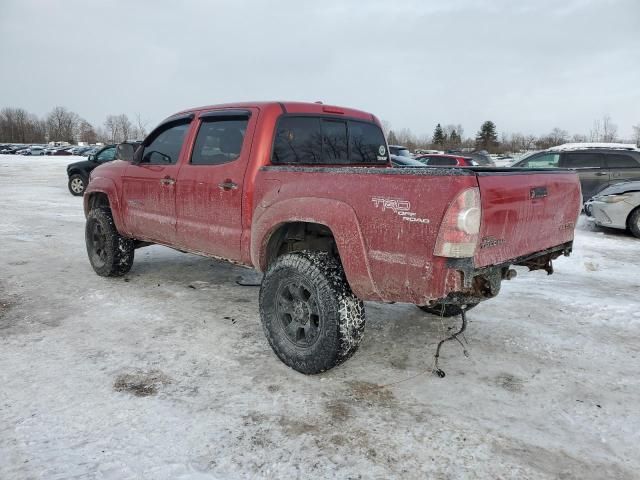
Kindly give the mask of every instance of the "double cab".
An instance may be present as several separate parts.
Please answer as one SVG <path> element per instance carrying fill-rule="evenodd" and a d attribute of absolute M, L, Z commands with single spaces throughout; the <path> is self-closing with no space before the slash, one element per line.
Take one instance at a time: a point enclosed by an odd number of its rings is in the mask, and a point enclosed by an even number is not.
<path fill-rule="evenodd" d="M 389 150 L 378 119 L 365 111 L 316 103 L 264 102 L 227 104 L 190 109 L 166 118 L 139 146 L 119 144 L 115 160 L 93 169 L 84 197 L 86 244 L 90 263 L 100 276 L 125 275 L 133 265 L 135 249 L 154 243 L 251 267 L 264 273 L 259 294 L 260 315 L 266 336 L 276 355 L 289 366 L 302 373 L 318 373 L 340 364 L 355 352 L 363 335 L 365 320 L 364 301 L 413 303 L 428 312 L 454 316 L 499 293 L 501 282 L 514 276 L 513 264 L 552 272 L 552 259 L 571 253 L 575 225 L 581 206 L 580 183 L 575 172 L 556 169 L 506 169 L 479 167 L 392 168 Z"/>

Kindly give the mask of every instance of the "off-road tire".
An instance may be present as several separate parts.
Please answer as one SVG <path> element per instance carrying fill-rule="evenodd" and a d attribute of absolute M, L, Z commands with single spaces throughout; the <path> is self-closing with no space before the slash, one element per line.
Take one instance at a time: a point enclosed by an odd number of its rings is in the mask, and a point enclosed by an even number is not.
<path fill-rule="evenodd" d="M 635 237 L 640 238 L 640 207 L 638 207 L 629 215 L 628 220 L 628 226 L 630 231 Z"/>
<path fill-rule="evenodd" d="M 90 263 L 97 274 L 104 277 L 125 275 L 130 270 L 134 260 L 134 243 L 131 239 L 121 236 L 118 232 L 114 223 L 111 212 L 108 208 L 100 207 L 91 210 L 87 217 L 85 229 L 85 240 Z"/>
<path fill-rule="evenodd" d="M 269 267 L 262 281 L 259 299 L 259 307 L 263 328 L 268 341 L 278 358 L 289 367 L 304 374 L 316 374 L 330 369 L 344 362 L 355 353 L 363 337 L 365 322 L 364 304 L 352 293 L 340 262 L 325 252 L 315 252 L 303 251 L 279 256 Z"/>
<path fill-rule="evenodd" d="M 448 317 L 456 316 L 462 314 L 462 309 L 459 305 L 445 304 L 436 304 L 432 306 L 417 306 L 423 311 L 437 316 Z M 465 312 L 477 306 L 479 304 L 467 304 L 465 307 Z"/>
<path fill-rule="evenodd" d="M 75 196 L 83 196 L 88 182 L 86 178 L 79 174 L 74 174 L 69 177 L 68 184 L 68 188 L 70 193 Z M 81 190 L 79 187 L 81 184 Z"/>

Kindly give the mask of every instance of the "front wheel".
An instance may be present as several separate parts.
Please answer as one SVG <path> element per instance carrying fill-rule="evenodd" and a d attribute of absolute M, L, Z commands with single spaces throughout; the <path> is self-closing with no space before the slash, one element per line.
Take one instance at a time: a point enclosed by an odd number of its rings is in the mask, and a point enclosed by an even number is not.
<path fill-rule="evenodd" d="M 84 177 L 78 174 L 74 174 L 69 177 L 68 186 L 70 193 L 75 196 L 81 196 L 83 195 L 87 185 L 87 182 Z"/>
<path fill-rule="evenodd" d="M 450 304 L 436 304 L 431 306 L 418 306 L 422 311 L 435 315 L 445 317 L 449 317 L 456 316 L 461 314 L 463 309 L 461 306 Z M 467 304 L 464 308 L 465 312 L 473 308 L 479 304 L 472 304 Z"/>
<path fill-rule="evenodd" d="M 95 272 L 101 276 L 123 276 L 130 270 L 133 263 L 135 249 L 133 240 L 120 235 L 115 226 L 110 210 L 105 208 L 94 208 L 88 213 L 85 229 L 85 236 L 86 246 L 90 262 Z"/>
<path fill-rule="evenodd" d="M 340 263 L 326 252 L 312 252 L 304 251 L 284 255 L 278 258 L 265 273 L 260 291 L 260 314 L 265 334 L 272 348 L 281 361 L 296 371 L 307 374 L 316 374 L 330 369 L 342 363 L 353 355 L 363 337 L 365 322 L 364 304 L 351 291 Z"/>

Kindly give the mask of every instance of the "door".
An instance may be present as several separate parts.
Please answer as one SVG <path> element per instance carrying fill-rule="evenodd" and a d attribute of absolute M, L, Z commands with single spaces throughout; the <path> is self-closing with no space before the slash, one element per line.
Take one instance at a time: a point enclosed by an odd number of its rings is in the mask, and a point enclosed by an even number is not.
<path fill-rule="evenodd" d="M 609 175 L 604 158 L 604 154 L 600 152 L 581 152 L 577 151 L 563 153 L 560 162 L 560 167 L 576 169 L 579 176 L 581 184 L 583 201 L 587 200 L 600 191 L 609 185 Z"/>
<path fill-rule="evenodd" d="M 179 168 L 179 159 L 189 125 L 190 119 L 183 119 L 161 125 L 147 138 L 136 153 L 136 161 L 127 167 L 123 181 L 123 196 L 121 202 L 124 213 L 124 222 L 129 234 L 135 238 L 172 245 L 176 242 L 175 186 Z"/>
<path fill-rule="evenodd" d="M 179 173 L 176 185 L 176 205 L 178 224 L 178 241 L 185 249 L 233 260 L 241 260 L 242 210 L 245 171 L 250 158 L 251 142 L 257 119 L 258 109 L 249 110 L 221 110 L 204 113 L 199 116 L 196 138 L 189 159 L 184 161 Z"/>
<path fill-rule="evenodd" d="M 626 152 L 622 152 L 616 153 L 608 153 L 605 157 L 610 174 L 610 184 L 627 181 L 635 181 L 640 180 L 640 155 L 636 153 Z"/>

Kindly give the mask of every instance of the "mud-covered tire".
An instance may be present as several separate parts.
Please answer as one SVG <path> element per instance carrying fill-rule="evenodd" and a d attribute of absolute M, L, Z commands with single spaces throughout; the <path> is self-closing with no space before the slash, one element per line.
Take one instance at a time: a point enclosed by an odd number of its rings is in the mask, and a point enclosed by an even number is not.
<path fill-rule="evenodd" d="M 68 184 L 68 188 L 70 193 L 75 196 L 83 196 L 88 182 L 86 178 L 79 174 L 74 174 L 69 177 Z"/>
<path fill-rule="evenodd" d="M 116 229 L 110 210 L 106 208 L 94 208 L 88 213 L 85 229 L 85 241 L 89 260 L 94 270 L 98 275 L 107 277 L 112 276 L 122 276 L 130 270 L 134 259 L 134 243 L 131 239 L 121 236 Z"/>
<path fill-rule="evenodd" d="M 445 304 L 438 304 L 431 306 L 417 306 L 423 311 L 437 316 L 448 317 L 456 316 L 462 314 L 462 309 L 459 305 Z M 467 304 L 465 307 L 465 312 L 477 306 L 479 304 Z"/>
<path fill-rule="evenodd" d="M 365 324 L 364 304 L 351 291 L 340 262 L 325 252 L 309 252 L 303 251 L 280 256 L 272 263 L 265 274 L 261 285 L 259 301 L 261 320 L 266 337 L 273 350 L 283 363 L 297 371 L 306 374 L 316 374 L 330 369 L 344 362 L 355 353 L 363 336 Z"/>
<path fill-rule="evenodd" d="M 640 238 L 640 207 L 638 207 L 629 215 L 628 222 L 628 226 L 630 231 L 635 237 Z"/>

